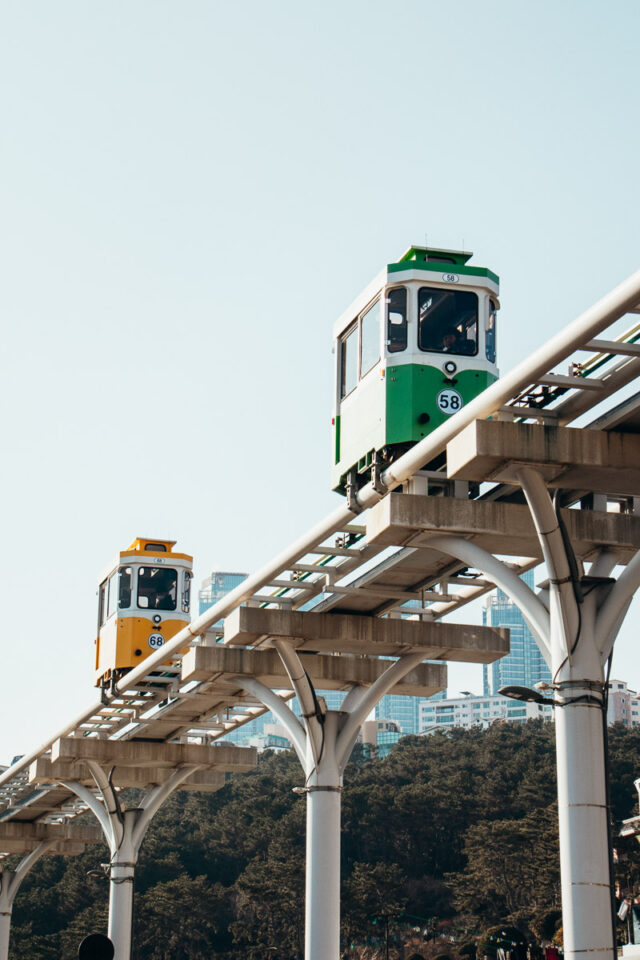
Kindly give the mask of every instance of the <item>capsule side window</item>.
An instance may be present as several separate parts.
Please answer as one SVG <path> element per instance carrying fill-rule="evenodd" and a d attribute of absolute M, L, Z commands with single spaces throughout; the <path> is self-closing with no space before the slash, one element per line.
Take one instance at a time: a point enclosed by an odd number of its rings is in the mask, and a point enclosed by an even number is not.
<path fill-rule="evenodd" d="M 491 363 L 496 363 L 496 336 L 497 308 L 495 302 L 489 298 L 489 309 L 485 334 L 485 350 L 487 360 Z"/>
<path fill-rule="evenodd" d="M 360 317 L 360 378 L 364 377 L 378 362 L 380 358 L 380 312 L 381 302 L 378 298 Z"/>
<path fill-rule="evenodd" d="M 357 322 L 340 338 L 340 394 L 341 398 L 345 397 L 354 389 L 357 384 L 358 376 L 358 327 Z"/>
<path fill-rule="evenodd" d="M 464 356 L 476 355 L 478 351 L 478 296 L 474 293 L 467 291 L 423 287 L 418 290 L 418 346 L 420 350 L 432 352 L 441 352 Z"/>
<path fill-rule="evenodd" d="M 110 619 L 117 611 L 118 607 L 123 605 L 119 601 L 119 594 L 120 570 L 116 570 L 99 586 L 99 614 L 98 619 L 100 627 Z"/>
<path fill-rule="evenodd" d="M 107 621 L 116 613 L 117 607 L 118 585 L 118 571 L 116 571 L 109 577 L 108 584 L 108 594 L 106 616 Z"/>
<path fill-rule="evenodd" d="M 131 604 L 133 573 L 132 567 L 129 566 L 120 568 L 120 574 L 118 598 L 118 609 L 126 609 L 130 608 Z"/>
<path fill-rule="evenodd" d="M 407 344 L 407 292 L 405 287 L 398 287 L 388 291 L 386 299 L 386 328 L 387 334 L 386 343 L 389 353 L 405 351 Z"/>
<path fill-rule="evenodd" d="M 107 602 L 108 592 L 108 579 L 100 583 L 99 590 L 98 619 L 98 630 L 103 625 L 106 619 Z"/>

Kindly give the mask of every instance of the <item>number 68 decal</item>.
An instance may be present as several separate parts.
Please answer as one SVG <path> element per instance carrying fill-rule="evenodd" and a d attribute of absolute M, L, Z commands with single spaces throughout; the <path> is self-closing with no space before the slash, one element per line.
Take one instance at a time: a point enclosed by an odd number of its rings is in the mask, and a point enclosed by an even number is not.
<path fill-rule="evenodd" d="M 452 389 L 444 389 L 437 395 L 436 402 L 439 410 L 446 415 L 452 415 L 462 408 L 463 402 L 461 395 L 456 391 Z"/>

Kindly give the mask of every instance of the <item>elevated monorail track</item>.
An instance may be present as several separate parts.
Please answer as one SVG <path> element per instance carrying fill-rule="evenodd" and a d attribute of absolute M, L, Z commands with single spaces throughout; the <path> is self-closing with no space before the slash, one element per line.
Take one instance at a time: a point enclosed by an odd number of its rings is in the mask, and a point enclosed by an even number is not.
<path fill-rule="evenodd" d="M 74 818 L 87 806 L 57 782 L 41 785 L 30 782 L 29 768 L 48 757 L 53 743 L 61 738 L 75 738 L 212 744 L 266 711 L 264 705 L 245 690 L 234 676 L 222 674 L 214 680 L 184 680 L 179 651 L 186 646 L 206 646 L 227 642 L 213 625 L 242 605 L 265 608 L 418 619 L 435 622 L 484 595 L 496 585 L 477 570 L 422 542 L 391 545 L 373 534 L 370 511 L 396 489 L 420 496 L 483 500 L 487 505 L 522 502 L 520 488 L 501 482 L 465 486 L 447 475 L 446 445 L 474 420 L 493 419 L 629 433 L 640 433 L 640 394 L 632 390 L 640 371 L 640 324 L 619 330 L 627 316 L 640 313 L 640 272 L 636 273 L 388 467 L 376 484 L 368 483 L 350 503 L 345 502 L 303 536 L 194 621 L 43 744 L 20 759 L 0 775 L 0 820 L 61 823 Z M 509 556 L 510 566 L 519 574 L 537 565 L 542 557 L 536 540 L 523 536 L 519 542 L 505 540 L 499 552 Z M 562 490 L 561 504 L 568 508 L 590 495 L 589 489 Z M 635 507 L 628 497 L 619 497 L 612 508 L 623 513 Z M 285 680 L 276 695 L 286 701 L 294 695 Z M 591 557 L 586 543 L 583 558 Z"/>

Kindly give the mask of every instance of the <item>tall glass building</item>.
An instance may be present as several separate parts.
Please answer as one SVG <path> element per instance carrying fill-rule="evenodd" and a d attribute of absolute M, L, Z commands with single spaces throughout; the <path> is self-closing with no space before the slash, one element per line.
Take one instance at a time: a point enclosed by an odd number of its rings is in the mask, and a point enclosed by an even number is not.
<path fill-rule="evenodd" d="M 399 724 L 402 735 L 417 734 L 419 730 L 419 699 L 415 697 L 390 694 L 382 698 L 375 708 L 375 720 L 392 720 Z"/>
<path fill-rule="evenodd" d="M 247 574 L 238 572 L 214 571 L 201 583 L 199 594 L 199 613 L 202 614 L 232 590 L 246 579 Z M 253 736 L 263 734 L 265 724 L 274 722 L 271 714 L 264 714 L 234 731 L 225 735 L 225 739 L 237 743 L 243 743 Z M 219 620 L 213 626 L 222 630 L 223 620 Z"/>
<path fill-rule="evenodd" d="M 498 628 L 510 628 L 510 653 L 492 664 L 483 666 L 483 696 L 494 696 L 503 685 L 517 685 L 529 687 L 540 681 L 551 682 L 551 673 L 519 609 L 502 590 L 498 589 L 487 598 L 483 612 L 483 624 Z M 527 585 L 534 588 L 534 573 L 532 569 L 520 577 Z"/>
<path fill-rule="evenodd" d="M 247 578 L 247 574 L 235 572 L 225 572 L 213 571 L 202 583 L 199 592 L 199 613 L 202 614 Z M 214 626 L 221 627 L 223 622 L 221 619 Z"/>

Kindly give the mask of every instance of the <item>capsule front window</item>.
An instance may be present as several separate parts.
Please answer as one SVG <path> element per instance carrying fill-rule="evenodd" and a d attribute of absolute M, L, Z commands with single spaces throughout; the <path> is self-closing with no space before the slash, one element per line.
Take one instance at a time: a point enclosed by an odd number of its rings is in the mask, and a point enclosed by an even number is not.
<path fill-rule="evenodd" d="M 138 571 L 137 604 L 140 609 L 176 610 L 177 584 L 178 575 L 177 570 L 163 567 L 145 567 L 141 566 Z"/>
<path fill-rule="evenodd" d="M 476 355 L 478 347 L 478 296 L 473 292 L 422 287 L 418 292 L 418 345 L 421 350 L 432 352 L 444 352 L 464 356 Z"/>

